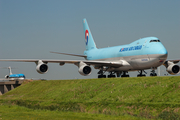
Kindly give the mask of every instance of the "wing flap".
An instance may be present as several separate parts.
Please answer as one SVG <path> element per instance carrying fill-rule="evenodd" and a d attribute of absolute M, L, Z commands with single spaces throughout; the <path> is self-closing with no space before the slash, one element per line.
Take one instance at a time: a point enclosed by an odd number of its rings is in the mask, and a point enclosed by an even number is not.
<path fill-rule="evenodd" d="M 122 62 L 120 61 L 81 61 L 87 64 L 94 65 L 102 66 L 106 66 L 119 67 L 123 66 Z"/>

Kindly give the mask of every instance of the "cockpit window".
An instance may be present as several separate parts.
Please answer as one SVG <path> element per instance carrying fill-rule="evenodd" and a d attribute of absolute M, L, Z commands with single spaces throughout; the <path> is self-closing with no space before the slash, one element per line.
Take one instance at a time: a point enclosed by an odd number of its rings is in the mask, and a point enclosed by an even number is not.
<path fill-rule="evenodd" d="M 152 40 L 149 42 L 160 42 L 160 40 Z"/>

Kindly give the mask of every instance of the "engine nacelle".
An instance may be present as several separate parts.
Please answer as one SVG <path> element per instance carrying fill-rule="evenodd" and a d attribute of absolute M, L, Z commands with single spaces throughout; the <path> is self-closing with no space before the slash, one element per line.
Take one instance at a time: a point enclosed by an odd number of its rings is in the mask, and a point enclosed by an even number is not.
<path fill-rule="evenodd" d="M 85 64 L 81 66 L 80 66 L 78 71 L 79 71 L 80 74 L 84 76 L 90 75 L 91 73 L 91 67 Z"/>
<path fill-rule="evenodd" d="M 9 77 L 9 75 L 6 75 L 5 78 L 8 79 Z"/>
<path fill-rule="evenodd" d="M 180 69 L 180 67 L 178 65 L 172 64 L 167 67 L 167 72 L 172 75 L 175 75 L 179 73 Z"/>
<path fill-rule="evenodd" d="M 37 72 L 41 74 L 43 74 L 47 72 L 48 71 L 48 67 L 47 64 L 41 63 L 43 64 L 38 64 L 36 67 Z"/>

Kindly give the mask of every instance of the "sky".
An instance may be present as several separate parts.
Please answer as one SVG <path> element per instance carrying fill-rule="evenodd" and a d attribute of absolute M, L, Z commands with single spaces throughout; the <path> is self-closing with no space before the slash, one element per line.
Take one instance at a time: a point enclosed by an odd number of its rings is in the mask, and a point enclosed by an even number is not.
<path fill-rule="evenodd" d="M 158 37 L 167 50 L 168 52 L 168 59 L 176 59 L 180 58 L 180 0 L 110 0 L 45 0 L 0 0 L 0 59 L 49 59 L 72 60 L 83 60 L 83 58 L 62 55 L 50 53 L 50 51 L 80 54 L 84 54 L 85 46 L 82 19 L 86 18 L 92 34 L 98 48 L 128 44 L 140 38 L 152 36 Z M 40 74 L 36 72 L 36 63 L 18 62 L 0 62 L 0 67 L 6 67 L 10 66 L 16 69 L 11 70 L 14 73 L 23 73 L 28 78 L 40 78 L 52 80 L 97 78 L 97 73 L 99 71 L 92 68 L 92 74 L 88 76 L 81 76 L 78 71 L 78 67 L 72 64 L 66 64 L 60 67 L 58 63 L 48 63 L 49 69 L 46 74 Z M 0 78 L 2 78 L 8 74 L 8 69 L 0 69 Z M 160 66 L 160 70 L 162 75 L 166 74 L 166 70 L 164 66 Z M 139 72 L 129 72 L 130 76 L 136 76 Z M 150 72 L 148 71 L 148 77 Z"/>

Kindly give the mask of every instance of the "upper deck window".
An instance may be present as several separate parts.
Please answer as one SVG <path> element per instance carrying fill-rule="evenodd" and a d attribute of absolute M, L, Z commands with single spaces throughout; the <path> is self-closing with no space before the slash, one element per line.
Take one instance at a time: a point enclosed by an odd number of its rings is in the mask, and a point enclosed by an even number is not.
<path fill-rule="evenodd" d="M 160 42 L 160 40 L 152 40 L 149 42 Z"/>

